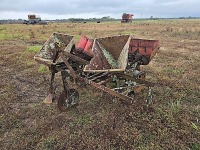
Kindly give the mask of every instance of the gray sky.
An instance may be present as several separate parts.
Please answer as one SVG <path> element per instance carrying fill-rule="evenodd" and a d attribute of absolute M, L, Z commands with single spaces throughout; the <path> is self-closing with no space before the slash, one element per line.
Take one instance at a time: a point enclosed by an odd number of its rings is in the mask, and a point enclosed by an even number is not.
<path fill-rule="evenodd" d="M 80 18 L 100 18 L 105 16 L 109 16 L 113 18 L 120 18 L 123 13 L 133 13 L 135 18 L 149 18 L 150 16 L 157 17 L 186 17 L 190 16 L 195 17 L 200 17 L 200 0 L 53 0 L 0 0 L 0 19 L 27 19 L 27 14 L 33 14 L 40 15 L 42 19 L 57 19 Z"/>

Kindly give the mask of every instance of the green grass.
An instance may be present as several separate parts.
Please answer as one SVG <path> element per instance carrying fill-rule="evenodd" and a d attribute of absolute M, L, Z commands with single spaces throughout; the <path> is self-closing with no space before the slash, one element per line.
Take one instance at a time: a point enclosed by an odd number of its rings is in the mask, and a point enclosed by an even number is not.
<path fill-rule="evenodd" d="M 53 149 L 51 150 L 53 150 L 55 145 L 57 144 L 57 142 L 56 138 L 49 138 L 45 140 L 43 144 L 43 148 L 49 150 Z"/>
<path fill-rule="evenodd" d="M 44 65 L 40 65 L 38 69 L 38 73 L 43 74 L 48 72 L 48 68 Z"/>
<path fill-rule="evenodd" d="M 89 115 L 85 114 L 77 118 L 77 123 L 80 125 L 90 124 L 91 122 L 91 117 Z"/>
<path fill-rule="evenodd" d="M 177 113 L 179 112 L 181 108 L 181 104 L 180 100 L 175 101 L 177 102 L 172 102 L 171 105 L 172 112 L 176 114 Z"/>
<path fill-rule="evenodd" d="M 200 129 L 195 123 L 191 122 L 191 127 L 197 131 L 199 131 Z"/>
<path fill-rule="evenodd" d="M 33 65 L 37 63 L 33 60 L 27 60 L 26 62 L 27 66 L 32 66 Z"/>
<path fill-rule="evenodd" d="M 39 51 L 42 47 L 41 45 L 33 45 L 35 46 L 30 46 L 25 50 L 28 52 L 34 52 L 35 53 Z"/>
<path fill-rule="evenodd" d="M 15 39 L 19 37 L 19 35 L 17 34 L 10 34 L 4 33 L 0 33 L 0 40 L 4 40 Z"/>
<path fill-rule="evenodd" d="M 192 143 L 191 146 L 191 150 L 199 150 L 200 148 L 200 144 L 198 143 Z"/>

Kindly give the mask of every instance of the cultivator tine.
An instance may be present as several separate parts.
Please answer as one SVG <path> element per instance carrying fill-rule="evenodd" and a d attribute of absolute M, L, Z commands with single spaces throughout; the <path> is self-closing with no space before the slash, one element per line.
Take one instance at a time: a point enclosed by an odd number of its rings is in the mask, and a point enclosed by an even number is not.
<path fill-rule="evenodd" d="M 47 104 L 49 104 L 53 102 L 54 96 L 54 84 L 55 72 L 55 68 L 53 67 L 51 67 L 51 73 L 52 71 L 51 75 L 51 79 L 49 93 L 47 97 L 45 98 L 43 102 Z"/>
<path fill-rule="evenodd" d="M 50 93 L 49 93 L 47 97 L 45 98 L 43 102 L 46 104 L 51 104 L 52 103 L 54 98 L 54 94 Z"/>

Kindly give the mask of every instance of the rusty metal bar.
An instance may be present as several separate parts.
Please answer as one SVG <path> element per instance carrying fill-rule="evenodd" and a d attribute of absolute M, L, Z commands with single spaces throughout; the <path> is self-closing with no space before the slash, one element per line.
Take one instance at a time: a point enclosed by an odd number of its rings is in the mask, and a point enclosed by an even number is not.
<path fill-rule="evenodd" d="M 111 78 L 108 78 L 105 80 L 98 82 L 98 84 L 103 85 L 104 85 L 112 81 L 114 79 L 110 77 Z"/>
<path fill-rule="evenodd" d="M 75 61 L 78 61 L 85 64 L 89 64 L 89 62 L 77 56 L 67 52 L 63 51 L 62 50 L 63 55 L 64 55 L 69 58 L 70 58 Z"/>
<path fill-rule="evenodd" d="M 90 79 L 91 80 L 93 81 L 100 78 L 104 77 L 109 74 L 108 72 L 104 72 L 104 73 L 98 76 L 96 76 Z"/>
<path fill-rule="evenodd" d="M 102 90 L 103 91 L 113 95 L 114 96 L 116 96 L 122 99 L 123 100 L 127 101 L 127 100 L 131 101 L 135 100 L 132 98 L 117 92 L 111 89 L 99 84 L 94 82 L 90 80 L 88 80 L 87 83 L 97 88 L 98 89 Z"/>
<path fill-rule="evenodd" d="M 35 61 L 39 63 L 47 66 L 50 67 L 52 63 L 52 61 L 46 59 L 46 60 L 42 58 L 38 57 L 34 57 Z"/>
<path fill-rule="evenodd" d="M 126 70 L 123 69 L 106 69 L 102 70 L 84 70 L 84 72 L 96 73 L 105 72 L 122 72 Z"/>
<path fill-rule="evenodd" d="M 71 66 L 68 61 L 62 53 L 61 52 L 61 56 L 60 56 L 69 70 L 75 80 L 77 77 L 77 76 L 75 72 Z"/>
<path fill-rule="evenodd" d="M 150 87 L 153 87 L 155 84 L 151 82 L 139 79 L 137 79 L 131 76 L 124 74 L 114 74 L 117 76 L 125 78 L 129 80 L 131 80 L 141 84 L 144 84 Z"/>

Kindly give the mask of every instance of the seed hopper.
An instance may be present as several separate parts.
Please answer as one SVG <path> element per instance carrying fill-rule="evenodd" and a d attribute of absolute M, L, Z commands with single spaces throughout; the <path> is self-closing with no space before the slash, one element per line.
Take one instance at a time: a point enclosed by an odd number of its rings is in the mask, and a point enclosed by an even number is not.
<path fill-rule="evenodd" d="M 74 36 L 57 33 L 53 33 L 50 37 L 44 44 L 42 48 L 34 57 L 36 61 L 49 67 L 51 74 L 49 93 L 44 102 L 47 103 L 51 103 L 55 97 L 54 77 L 56 73 L 61 72 L 61 75 L 63 83 L 63 91 L 58 99 L 58 108 L 63 111 L 78 104 L 79 100 L 79 95 L 78 88 L 84 88 L 88 85 L 110 94 L 115 97 L 117 97 L 124 101 L 130 102 L 134 101 L 134 96 L 144 88 L 148 88 L 147 102 L 149 103 L 152 99 L 151 88 L 154 84 L 145 80 L 145 73 L 140 70 L 140 65 L 148 65 L 151 60 L 159 48 L 159 42 L 156 40 L 134 39 L 132 35 L 124 35 L 90 39 L 84 36 L 81 36 L 80 40 L 76 45 L 75 43 Z"/>

